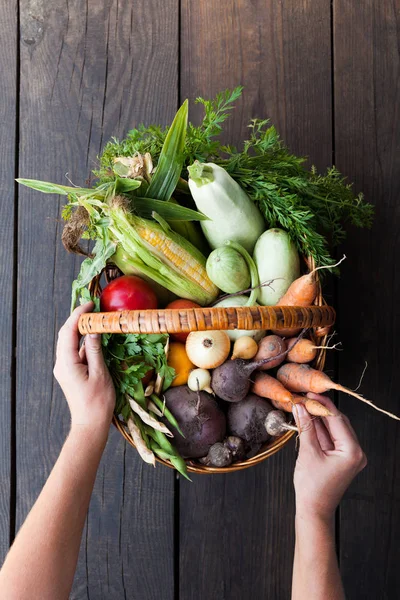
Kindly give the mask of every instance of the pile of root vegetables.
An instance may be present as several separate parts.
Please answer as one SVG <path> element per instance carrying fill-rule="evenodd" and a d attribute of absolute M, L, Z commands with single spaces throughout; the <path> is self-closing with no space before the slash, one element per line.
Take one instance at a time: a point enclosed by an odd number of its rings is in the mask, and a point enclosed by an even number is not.
<path fill-rule="evenodd" d="M 183 436 L 176 431 L 173 443 L 184 459 L 198 459 L 201 464 L 213 467 L 227 467 L 233 463 L 256 455 L 266 443 L 290 430 L 298 431 L 292 422 L 293 406 L 300 402 L 313 417 L 331 416 L 330 411 L 321 403 L 306 397 L 307 392 L 322 394 L 331 390 L 337 390 L 356 397 L 376 409 L 394 418 L 399 418 L 379 408 L 358 394 L 334 382 L 324 373 L 312 367 L 319 350 L 337 347 L 333 346 L 320 346 L 307 336 L 308 331 L 284 330 L 287 337 L 269 332 L 258 343 L 252 336 L 242 335 L 232 344 L 227 331 L 191 332 L 186 341 L 187 356 L 197 368 L 188 373 L 188 385 L 172 387 L 166 391 L 164 396 L 166 406 L 176 418 Z M 282 305 L 306 306 L 313 303 L 318 291 L 316 270 L 295 280 L 277 304 Z"/>

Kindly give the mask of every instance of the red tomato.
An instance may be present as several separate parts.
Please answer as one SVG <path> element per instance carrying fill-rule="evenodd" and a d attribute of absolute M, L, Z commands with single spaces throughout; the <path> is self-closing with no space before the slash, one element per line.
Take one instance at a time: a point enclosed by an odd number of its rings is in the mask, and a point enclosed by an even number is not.
<path fill-rule="evenodd" d="M 192 301 L 185 299 L 177 299 L 166 306 L 166 309 L 175 309 L 196 308 L 201 308 L 200 305 Z M 185 343 L 189 333 L 178 333 L 170 335 L 171 339 L 175 341 L 179 341 L 180 342 Z"/>
<path fill-rule="evenodd" d="M 104 289 L 100 297 L 100 308 L 102 312 L 118 311 L 123 310 L 130 310 L 153 309 L 157 308 L 157 299 L 156 295 L 149 284 L 139 277 L 132 275 L 124 275 L 110 282 Z"/>

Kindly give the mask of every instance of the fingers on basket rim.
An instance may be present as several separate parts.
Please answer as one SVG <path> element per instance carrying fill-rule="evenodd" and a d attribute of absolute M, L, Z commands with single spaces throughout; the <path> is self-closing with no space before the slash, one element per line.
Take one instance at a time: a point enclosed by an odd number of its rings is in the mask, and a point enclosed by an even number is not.
<path fill-rule="evenodd" d="M 93 302 L 89 302 L 77 307 L 72 313 L 61 328 L 59 332 L 57 346 L 57 355 L 62 354 L 65 359 L 65 355 L 73 355 L 73 362 L 76 362 L 79 357 L 79 342 L 81 338 L 78 328 L 79 319 L 81 315 L 91 310 L 93 306 Z"/>

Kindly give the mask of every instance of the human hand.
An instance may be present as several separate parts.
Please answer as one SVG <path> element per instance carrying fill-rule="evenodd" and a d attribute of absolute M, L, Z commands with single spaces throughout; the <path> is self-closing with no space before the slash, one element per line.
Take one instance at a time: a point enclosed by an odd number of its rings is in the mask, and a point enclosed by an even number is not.
<path fill-rule="evenodd" d="M 94 303 L 90 302 L 76 308 L 60 330 L 58 338 L 56 361 L 54 369 L 54 376 L 62 388 L 71 412 L 71 428 L 80 427 L 107 436 L 115 404 L 115 391 L 111 377 L 103 358 L 100 334 L 91 334 L 86 336 L 83 344 L 79 350 L 80 335 L 78 329 L 78 321 L 81 314 L 92 311 Z"/>
<path fill-rule="evenodd" d="M 311 417 L 302 404 L 295 404 L 293 412 L 300 431 L 300 447 L 294 474 L 294 483 L 296 495 L 296 515 L 305 518 L 315 517 L 330 521 L 344 493 L 353 479 L 367 465 L 367 460 L 348 418 L 339 412 L 331 400 L 325 396 L 309 393 L 306 397 L 322 402 L 335 416 L 320 418 Z"/>

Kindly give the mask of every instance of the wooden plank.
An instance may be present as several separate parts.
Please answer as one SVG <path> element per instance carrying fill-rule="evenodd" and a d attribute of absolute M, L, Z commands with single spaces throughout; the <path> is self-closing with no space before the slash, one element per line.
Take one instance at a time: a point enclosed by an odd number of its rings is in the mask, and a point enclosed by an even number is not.
<path fill-rule="evenodd" d="M 64 182 L 66 173 L 76 183 L 82 184 L 96 164 L 96 157 L 105 141 L 112 135 L 121 136 L 140 121 L 168 123 L 177 108 L 178 2 L 169 0 L 160 4 L 153 0 L 146 3 L 109 0 L 100 3 L 56 0 L 49 5 L 23 0 L 21 6 L 21 130 L 20 176 Z M 55 461 L 68 429 L 69 417 L 66 404 L 52 376 L 54 345 L 58 331 L 68 314 L 71 283 L 78 268 L 78 261 L 64 251 L 60 242 L 62 200 L 20 189 L 19 248 L 17 435 L 18 489 L 17 520 L 20 525 L 37 496 Z M 134 450 L 127 446 L 113 429 L 99 470 L 81 550 L 72 599 L 137 597 L 150 599 L 162 596 L 169 600 L 173 595 L 173 550 L 174 474 L 161 466 L 155 471 L 143 468 Z"/>
<path fill-rule="evenodd" d="M 350 3 L 343 0 L 335 0 L 334 5 L 335 123 L 336 164 L 376 207 L 375 223 L 371 232 L 353 230 L 344 248 L 349 259 L 343 266 L 339 289 L 340 333 L 345 349 L 339 358 L 339 372 L 341 384 L 356 387 L 365 360 L 369 363 L 360 392 L 388 410 L 400 414 L 398 390 L 400 386 L 399 362 L 400 354 L 397 336 L 400 319 L 400 309 L 396 297 L 399 287 L 397 263 L 400 250 L 398 230 L 400 211 L 400 177 L 399 55 L 398 6 L 388 0 L 377 3 Z M 352 421 L 369 460 L 368 467 L 357 479 L 342 503 L 340 525 L 341 568 L 348 599 L 372 598 L 397 599 L 400 586 L 398 541 L 400 534 L 399 502 L 400 498 L 400 475 L 398 463 L 400 435 L 398 423 L 342 395 L 339 403 Z"/>
<path fill-rule="evenodd" d="M 183 0 L 181 23 L 182 68 L 181 79 L 181 97 L 211 96 L 220 90 L 240 84 L 245 86 L 244 94 L 227 129 L 227 138 L 232 143 L 238 143 L 247 136 L 246 124 L 252 116 L 269 117 L 294 152 L 308 154 L 320 169 L 331 163 L 330 1 L 316 3 L 294 0 L 279 2 L 256 0 L 252 2 L 227 0 L 196 3 Z M 203 598 L 209 600 L 253 598 L 290 598 L 291 580 L 291 564 L 294 542 L 294 498 L 292 480 L 295 458 L 294 443 L 290 445 L 260 466 L 234 474 L 194 477 L 194 484 L 182 482 L 180 496 L 180 597 L 184 600 Z M 191 117 L 198 118 L 199 112 L 192 110 Z"/>
<path fill-rule="evenodd" d="M 13 317 L 14 293 L 13 289 L 14 251 L 14 187 L 15 165 L 15 142 L 17 107 L 17 6 L 15 1 L 0 4 L 0 20 L 3 32 L 0 43 L 0 68 L 2 76 L 0 111 L 0 215 L 0 282 L 0 304 L 1 308 L 0 333 L 1 344 L 0 349 L 0 515 L 0 566 L 9 547 L 10 527 L 10 485 L 11 469 L 16 468 L 11 463 L 11 423 L 13 356 Z"/>

